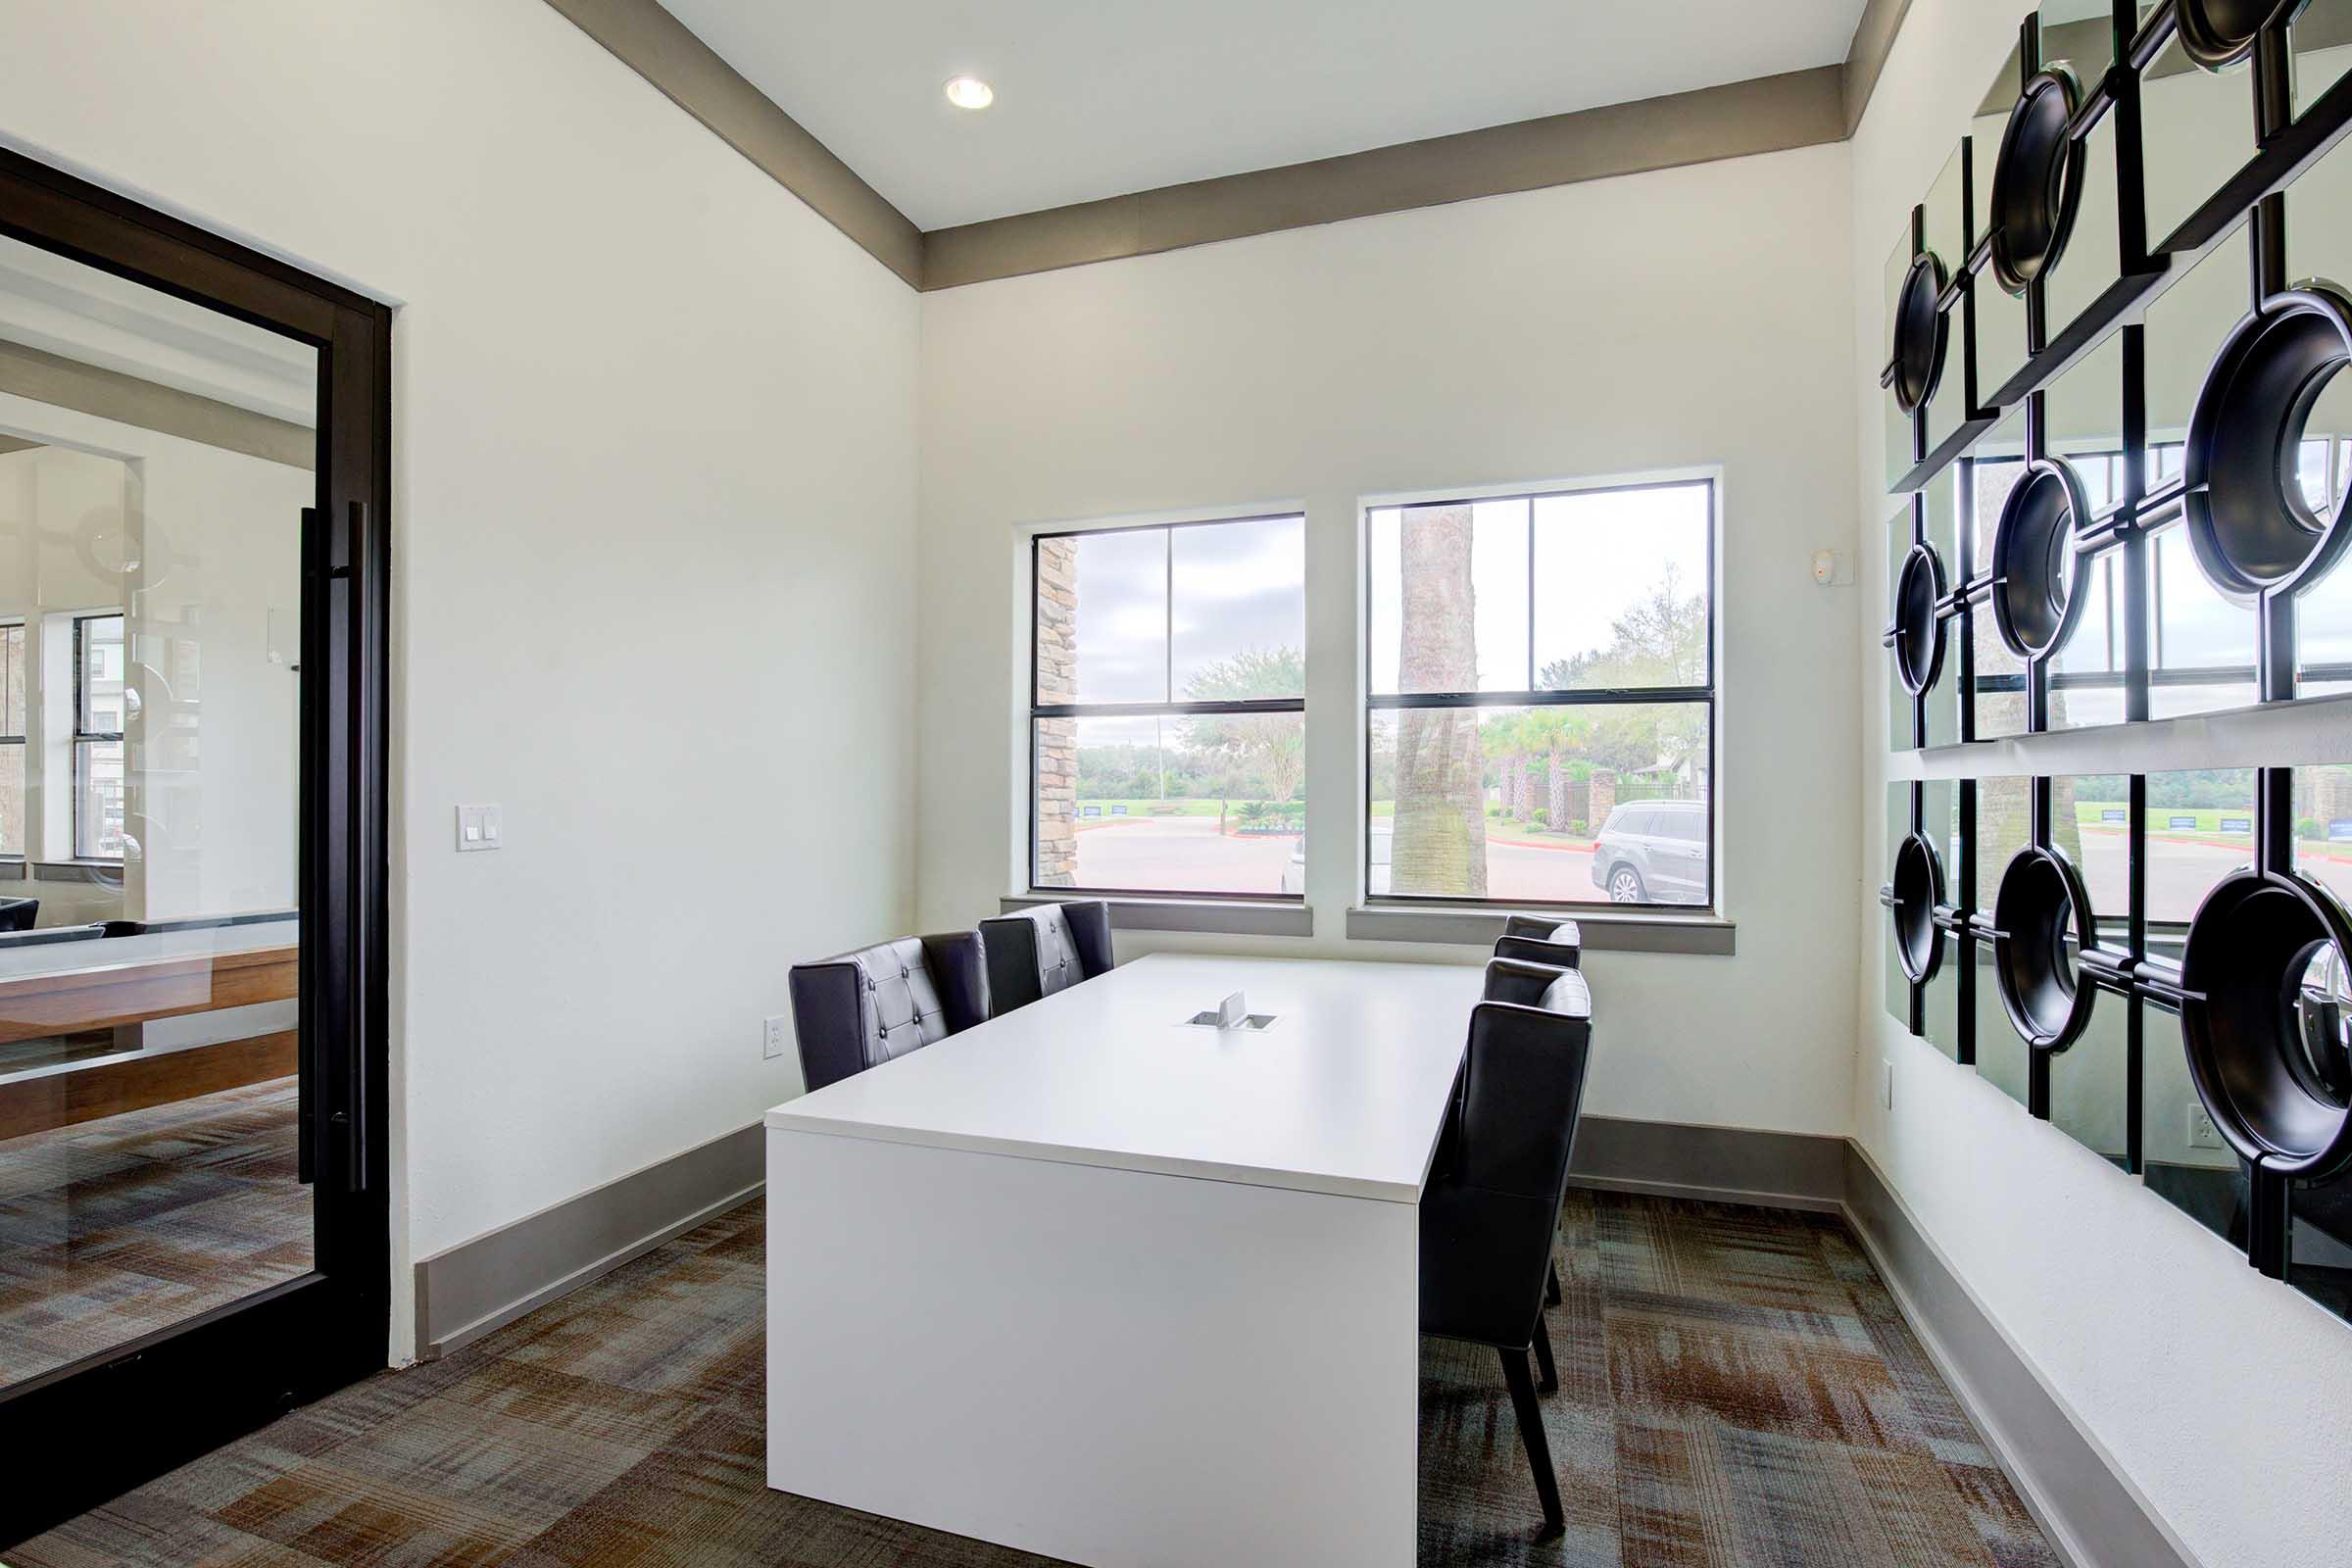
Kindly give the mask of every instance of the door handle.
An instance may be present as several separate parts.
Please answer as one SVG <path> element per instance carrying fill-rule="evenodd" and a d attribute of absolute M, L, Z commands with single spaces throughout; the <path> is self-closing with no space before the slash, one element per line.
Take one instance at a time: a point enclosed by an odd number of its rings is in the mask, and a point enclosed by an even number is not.
<path fill-rule="evenodd" d="M 318 1131 L 316 1121 L 319 1109 L 316 1079 L 320 1067 L 317 1054 L 318 1035 L 308 919 L 299 918 L 311 911 L 298 908 L 298 1066 L 297 1077 L 298 1183 L 308 1186 L 317 1182 Z M 306 583 L 321 570 L 324 544 L 318 508 L 303 508 L 300 514 L 299 568 L 307 588 L 302 596 L 307 608 L 310 598 Z M 297 727 L 297 754 L 308 754 L 311 729 L 307 713 L 313 699 L 305 693 Z M 306 612 L 298 643 L 296 669 L 308 662 L 309 617 Z M 308 891 L 307 859 L 310 852 L 306 845 L 303 854 L 304 864 L 298 866 L 298 907 Z"/>

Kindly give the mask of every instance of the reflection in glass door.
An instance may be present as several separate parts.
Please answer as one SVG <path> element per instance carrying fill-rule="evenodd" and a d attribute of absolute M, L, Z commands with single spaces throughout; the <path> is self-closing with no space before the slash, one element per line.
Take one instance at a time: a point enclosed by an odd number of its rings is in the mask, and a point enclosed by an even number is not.
<path fill-rule="evenodd" d="M 9 748 L 19 760 L 0 781 L 11 851 L 0 867 L 0 1388 L 54 1371 L 309 1273 L 315 1258 L 313 1202 L 299 1166 L 299 686 L 302 518 L 317 492 L 317 349 L 24 243 L 0 238 L 0 620 L 9 627 Z"/>
<path fill-rule="evenodd" d="M 9 155 L 0 153 L 0 1428 L 31 1435 L 0 1498 L 0 1546 L 383 1361 L 385 1232 L 381 1188 L 380 868 L 382 574 L 385 313 L 336 289 Z"/>

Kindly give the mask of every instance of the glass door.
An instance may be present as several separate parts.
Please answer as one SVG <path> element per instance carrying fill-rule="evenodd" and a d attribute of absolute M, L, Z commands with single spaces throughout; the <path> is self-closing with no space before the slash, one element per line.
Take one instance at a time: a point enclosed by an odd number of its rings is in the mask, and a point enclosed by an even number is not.
<path fill-rule="evenodd" d="M 386 1250 L 381 1163 L 381 645 L 382 311 L 22 160 L 0 161 L 0 1419 L 31 1465 L 0 1493 L 0 1545 L 383 1362 Z"/>

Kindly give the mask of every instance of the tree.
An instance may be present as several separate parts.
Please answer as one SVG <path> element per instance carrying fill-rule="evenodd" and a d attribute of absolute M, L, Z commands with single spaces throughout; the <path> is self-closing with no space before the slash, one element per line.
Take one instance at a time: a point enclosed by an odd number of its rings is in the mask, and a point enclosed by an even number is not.
<path fill-rule="evenodd" d="M 1295 713 L 1204 715 L 1187 718 L 1182 725 L 1187 746 L 1202 751 L 1220 753 L 1256 771 L 1273 800 L 1293 800 L 1304 780 L 1303 723 Z M 1237 701 L 1303 695 L 1303 661 L 1300 649 L 1286 647 L 1248 651 L 1204 666 L 1185 684 L 1186 701 Z"/>
<path fill-rule="evenodd" d="M 1612 689 L 1703 685 L 1707 671 L 1707 605 L 1704 593 L 1684 594 L 1678 570 L 1669 564 L 1656 584 L 1612 621 L 1607 645 L 1547 662 L 1539 673 L 1539 684 L 1545 689 Z M 1696 705 L 1645 704 L 1591 708 L 1561 735 L 1566 747 L 1591 766 L 1611 768 L 1623 775 L 1665 769 L 1682 776 L 1704 763 L 1707 745 L 1704 709 Z"/>
<path fill-rule="evenodd" d="M 1407 709 L 1398 712 L 1392 867 L 1396 892 L 1484 897 L 1487 891 L 1482 755 L 1478 714 L 1470 710 Z M 1466 506 L 1408 511 L 1399 529 L 1401 620 L 1400 689 L 1408 691 L 1465 691 L 1477 688 L 1471 510 Z"/>
<path fill-rule="evenodd" d="M 1658 583 L 1611 623 L 1611 640 L 1605 647 L 1547 662 L 1540 673 L 1539 684 L 1545 689 L 1695 686 L 1705 681 L 1707 651 L 1707 607 L 1704 592 L 1683 595 L 1679 570 L 1670 563 Z"/>

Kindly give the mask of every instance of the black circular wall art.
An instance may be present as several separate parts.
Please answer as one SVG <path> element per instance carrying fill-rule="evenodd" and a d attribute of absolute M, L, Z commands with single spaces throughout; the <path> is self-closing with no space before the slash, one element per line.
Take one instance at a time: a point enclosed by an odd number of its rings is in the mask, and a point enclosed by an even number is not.
<path fill-rule="evenodd" d="M 1906 977 L 1916 984 L 1923 984 L 1934 978 L 1942 958 L 1942 933 L 1936 923 L 1935 912 L 1944 896 L 1943 872 L 1934 845 L 1923 835 L 1915 832 L 1904 839 L 1896 851 L 1890 886 L 1890 906 L 1897 956 Z"/>
<path fill-rule="evenodd" d="M 1990 196 L 1991 266 L 1998 282 L 2012 294 L 2022 293 L 2033 280 L 2057 264 L 2071 233 L 2081 197 L 2084 161 L 2083 147 L 2067 133 L 2082 98 L 2072 72 L 2055 66 L 2032 77 L 2010 115 L 1994 164 Z"/>
<path fill-rule="evenodd" d="M 2177 0 L 2178 35 L 2184 52 L 2194 63 L 2210 71 L 2220 71 L 2248 59 L 2263 28 L 2290 21 L 2306 7 L 2309 0 Z"/>
<path fill-rule="evenodd" d="M 2014 858 L 2004 871 L 1994 903 L 1994 965 L 1996 984 L 2005 1009 L 2016 1029 L 2035 1051 L 2061 1052 L 2079 1038 L 2087 1021 L 2094 992 L 2079 980 L 2075 953 L 2096 944 L 2095 920 L 2078 871 L 2062 854 L 2045 847 L 2031 847 Z"/>
<path fill-rule="evenodd" d="M 2218 590 L 2239 604 L 2318 578 L 2332 565 L 2348 537 L 2333 518 L 2314 514 L 2296 477 L 2297 450 L 2310 411 L 2331 378 L 2352 361 L 2352 301 L 2331 284 L 2311 283 L 2271 297 L 2232 329 L 2207 371 L 2192 412 L 2184 453 L 2186 528 L 2200 567 Z"/>
<path fill-rule="evenodd" d="M 2080 614 L 2086 564 L 2076 544 L 2078 530 L 2090 519 L 2091 508 L 2079 474 L 2064 461 L 2044 458 L 2033 461 L 2007 496 L 1995 527 L 1992 561 L 1994 583 L 1991 603 L 1996 628 L 2005 645 L 2023 660 L 2039 659 L 2062 647 Z"/>
<path fill-rule="evenodd" d="M 1943 373 L 1948 342 L 1948 318 L 1936 307 L 1948 279 L 1943 264 L 1930 252 L 1914 257 L 1896 297 L 1891 356 L 1894 394 L 1899 410 L 1908 416 L 1933 397 Z"/>
<path fill-rule="evenodd" d="M 1906 557 L 1898 576 L 1894 601 L 1893 648 L 1897 676 L 1905 690 L 1914 697 L 1930 688 L 1936 680 L 1944 655 L 1944 624 L 1936 612 L 1945 592 L 1945 575 L 1939 559 L 1929 545 L 1915 545 Z"/>
<path fill-rule="evenodd" d="M 2342 966 L 2352 948 L 2352 922 L 2334 897 L 2305 878 L 2245 867 L 2229 875 L 2206 896 L 2190 925 L 2182 955 L 2183 1035 L 2192 1081 L 2218 1131 L 2242 1157 L 2280 1177 L 2327 1178 L 2352 1159 L 2352 1067 L 2344 1056 Z"/>

